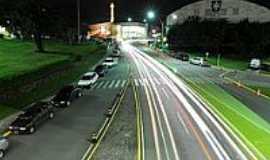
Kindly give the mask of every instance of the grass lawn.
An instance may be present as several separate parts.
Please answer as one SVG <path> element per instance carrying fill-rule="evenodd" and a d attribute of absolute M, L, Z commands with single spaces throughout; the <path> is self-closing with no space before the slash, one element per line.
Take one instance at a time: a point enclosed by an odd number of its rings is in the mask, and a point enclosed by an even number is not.
<path fill-rule="evenodd" d="M 2 105 L 0 105 L 0 119 L 2 119 L 6 117 L 6 116 L 16 112 L 17 111 L 19 111 L 13 108 Z"/>
<path fill-rule="evenodd" d="M 85 72 L 102 58 L 106 52 L 105 51 L 105 47 L 93 44 L 89 44 L 75 45 L 74 46 L 68 45 L 62 43 L 45 41 L 45 45 L 46 53 L 36 53 L 34 49 L 35 47 L 32 42 L 26 42 L 10 40 L 0 40 L 0 86 L 10 82 L 12 86 L 15 82 L 17 84 L 13 86 L 19 87 L 24 85 L 23 81 L 17 82 L 18 77 L 24 77 L 21 79 L 37 79 L 38 75 L 42 74 L 48 70 L 53 69 L 56 67 L 63 66 L 67 64 L 73 65 L 63 74 L 50 80 L 45 84 L 32 90 L 14 100 L 6 102 L 0 104 L 0 119 L 5 117 L 27 105 L 48 96 L 52 95 L 64 85 L 74 82 L 76 80 Z M 79 61 L 75 61 L 78 56 L 82 56 Z M 9 80 L 2 84 L 1 83 L 2 80 Z"/>
<path fill-rule="evenodd" d="M 48 53 L 35 53 L 34 49 L 35 47 L 33 43 L 31 42 L 9 41 L 10 40 L 0 40 L 0 79 L 10 79 L 15 76 L 22 75 L 26 73 L 34 71 L 44 67 L 45 66 L 59 63 L 66 60 L 70 59 L 70 55 L 75 54 L 84 54 L 88 53 L 96 48 L 92 45 L 80 45 L 74 46 L 66 45 L 61 43 L 45 42 L 45 46 Z"/>
<path fill-rule="evenodd" d="M 221 56 L 220 62 L 220 66 L 226 68 L 231 69 L 244 70 L 248 69 L 248 67 L 249 61 L 247 60 L 239 60 L 233 59 L 222 57 Z M 208 62 L 212 65 L 218 66 L 217 65 L 217 57 L 210 56 L 208 59 Z M 191 57 L 194 57 L 199 56 L 203 57 L 205 56 L 204 54 L 196 53 L 190 53 Z"/>
<path fill-rule="evenodd" d="M 205 99 L 212 105 L 213 110 L 224 118 L 226 122 L 232 125 L 234 129 L 240 132 L 243 138 L 251 143 L 250 147 L 254 149 L 255 148 L 260 152 L 268 159 L 270 159 L 270 126 L 268 123 L 258 116 L 239 101 L 230 95 L 225 91 L 219 87 L 213 84 L 203 84 L 197 85 L 194 83 L 189 82 L 189 85 L 201 95 Z"/>

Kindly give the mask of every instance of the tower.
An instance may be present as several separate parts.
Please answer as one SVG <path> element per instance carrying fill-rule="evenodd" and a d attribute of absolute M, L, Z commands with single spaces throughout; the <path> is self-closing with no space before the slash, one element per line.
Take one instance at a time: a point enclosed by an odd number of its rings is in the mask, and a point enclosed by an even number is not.
<path fill-rule="evenodd" d="M 110 5 L 110 14 L 111 12 L 110 17 L 111 15 L 110 22 L 113 23 L 114 23 L 115 19 L 114 11 L 115 7 L 114 3 L 112 2 Z"/>

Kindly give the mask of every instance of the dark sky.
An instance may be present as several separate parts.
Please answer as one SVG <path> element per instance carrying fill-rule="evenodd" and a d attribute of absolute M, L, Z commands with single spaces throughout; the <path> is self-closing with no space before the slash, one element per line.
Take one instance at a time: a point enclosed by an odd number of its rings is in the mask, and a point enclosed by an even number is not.
<path fill-rule="evenodd" d="M 116 7 L 116 21 L 126 21 L 128 17 L 132 17 L 134 20 L 141 21 L 144 19 L 147 10 L 152 9 L 164 18 L 165 16 L 175 10 L 180 8 L 180 7 L 185 5 L 197 1 L 195 0 L 114 0 Z M 88 23 L 103 22 L 109 20 L 109 5 L 112 0 L 81 0 L 82 12 L 82 16 L 83 22 Z M 62 12 L 69 14 L 75 14 L 76 0 L 52 0 L 54 4 L 58 8 L 62 10 Z M 269 0 L 249 0 L 253 2 L 259 3 L 268 7 L 270 7 L 270 2 L 266 2 Z"/>

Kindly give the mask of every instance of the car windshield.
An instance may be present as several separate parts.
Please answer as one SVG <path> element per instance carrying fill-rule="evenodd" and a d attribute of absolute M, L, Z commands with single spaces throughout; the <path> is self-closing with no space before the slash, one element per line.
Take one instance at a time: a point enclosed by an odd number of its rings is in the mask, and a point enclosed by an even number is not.
<path fill-rule="evenodd" d="M 106 59 L 108 60 L 105 60 L 105 62 L 112 62 L 114 61 L 110 59 Z"/>
<path fill-rule="evenodd" d="M 72 92 L 73 88 L 72 86 L 67 86 L 69 87 L 66 87 L 59 91 L 58 96 L 58 97 L 67 96 Z"/>

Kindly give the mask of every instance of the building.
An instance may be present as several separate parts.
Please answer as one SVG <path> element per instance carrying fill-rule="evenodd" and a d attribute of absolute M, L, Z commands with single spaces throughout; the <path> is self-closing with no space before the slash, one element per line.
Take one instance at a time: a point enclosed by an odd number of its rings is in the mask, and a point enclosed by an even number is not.
<path fill-rule="evenodd" d="M 92 37 L 105 39 L 108 38 L 125 39 L 139 39 L 137 38 L 143 39 L 147 38 L 147 25 L 143 24 L 145 23 L 129 22 L 115 23 L 115 7 L 114 3 L 111 3 L 110 6 L 110 22 L 106 22 L 94 24 L 88 26 L 89 30 L 88 34 L 88 38 L 90 38 Z"/>
<path fill-rule="evenodd" d="M 121 22 L 123 23 L 118 23 L 116 29 L 116 38 L 119 39 L 146 39 L 148 36 L 148 32 L 147 25 L 143 23 L 133 22 Z"/>
<path fill-rule="evenodd" d="M 247 19 L 251 22 L 259 22 L 261 23 L 266 22 L 270 22 L 270 10 L 267 8 L 251 2 L 249 2 L 245 0 L 203 0 L 187 5 L 172 13 L 167 17 L 167 25 L 182 24 L 188 17 L 193 16 L 197 16 L 202 18 L 203 19 L 225 19 L 229 21 L 229 22 L 236 23 L 241 21 L 242 20 Z"/>

